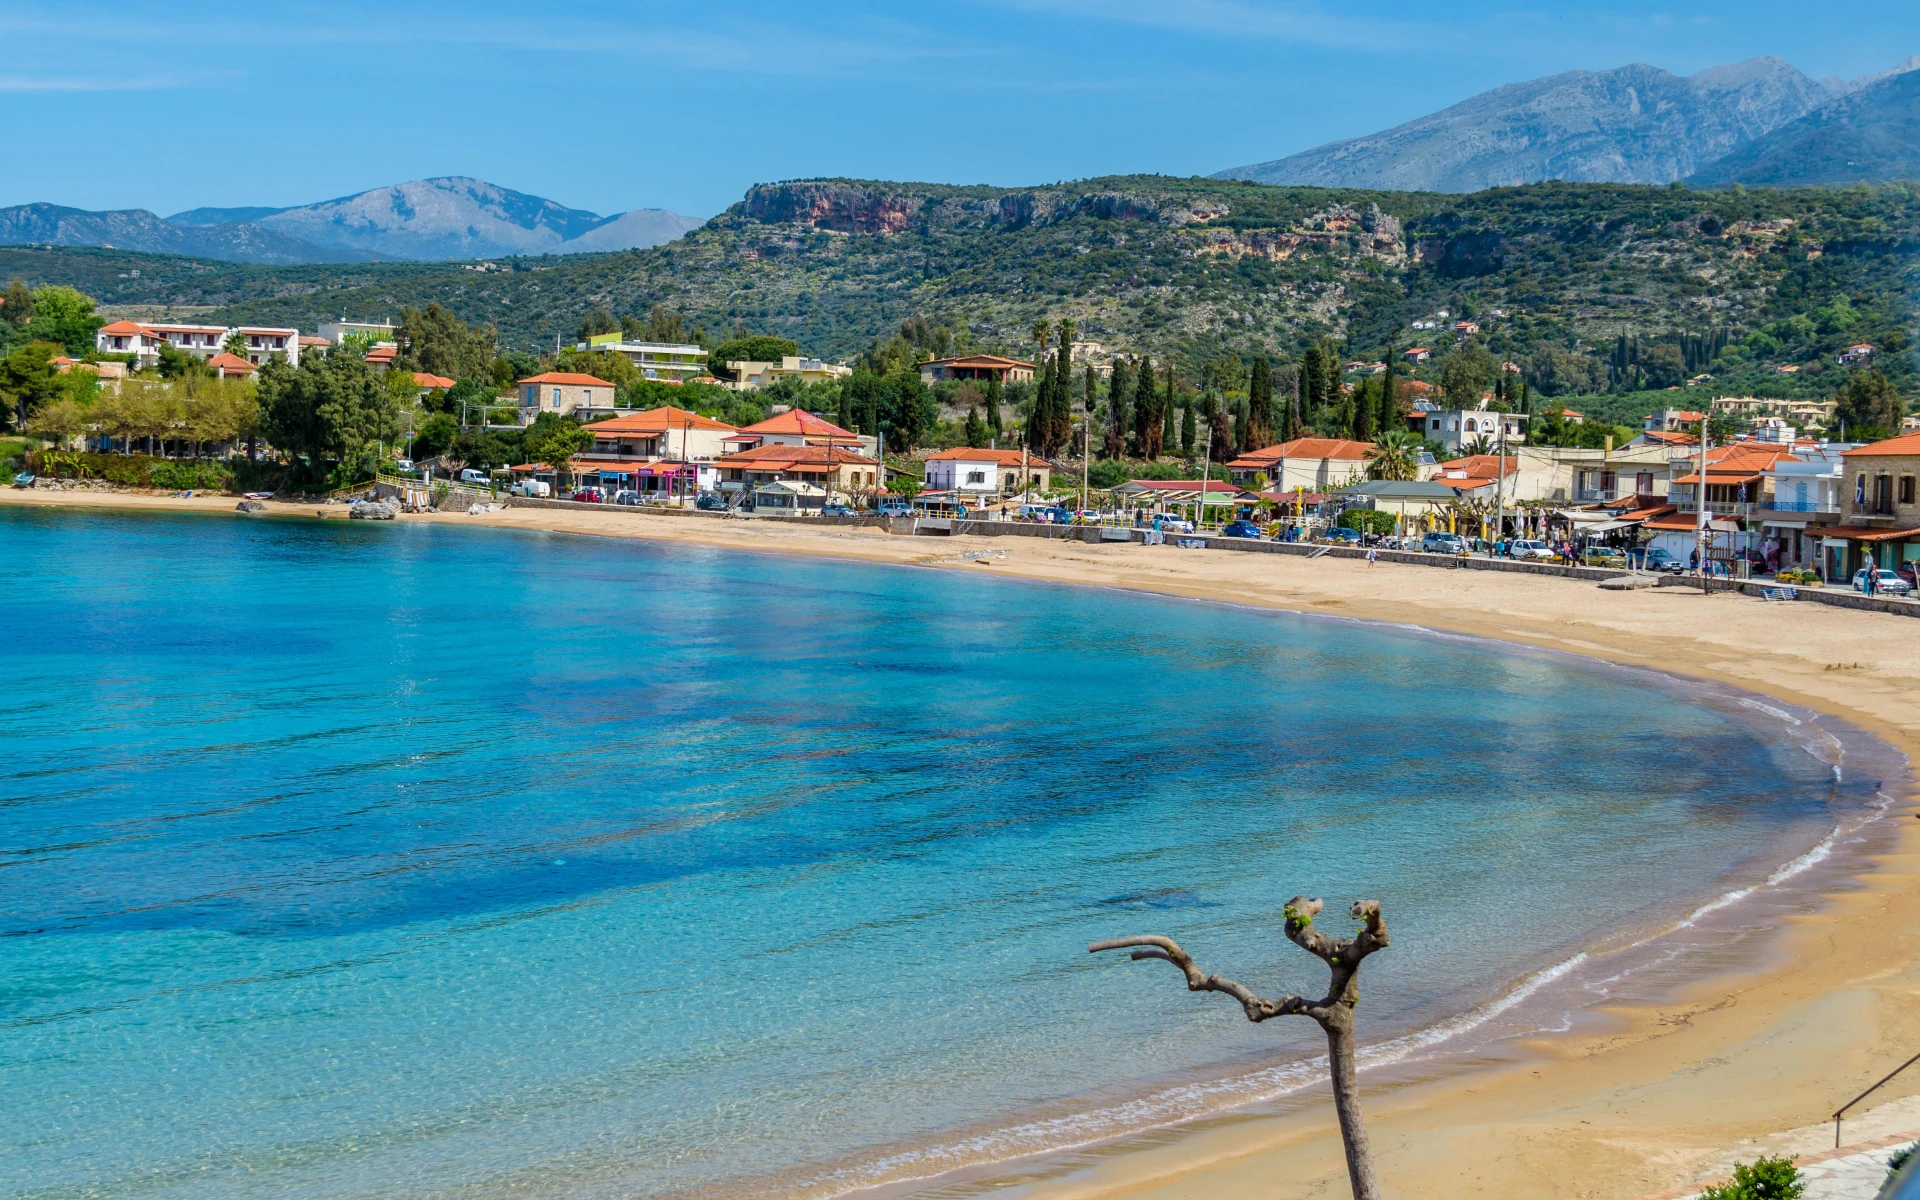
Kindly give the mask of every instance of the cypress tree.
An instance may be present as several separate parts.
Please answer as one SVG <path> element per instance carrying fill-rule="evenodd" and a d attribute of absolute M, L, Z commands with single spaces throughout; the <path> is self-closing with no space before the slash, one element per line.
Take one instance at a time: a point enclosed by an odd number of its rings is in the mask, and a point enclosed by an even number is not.
<path fill-rule="evenodd" d="M 1182 454 L 1190 459 L 1197 453 L 1197 440 L 1198 436 L 1196 414 L 1197 398 L 1190 398 L 1188 404 L 1184 407 L 1180 431 L 1180 444 Z"/>
<path fill-rule="evenodd" d="M 1377 414 L 1377 406 L 1371 390 L 1371 380 L 1363 380 L 1356 383 L 1352 400 L 1353 424 L 1352 435 L 1355 440 L 1372 441 L 1375 436 L 1375 421 Z"/>
<path fill-rule="evenodd" d="M 998 436 L 1003 430 L 1000 407 L 1003 396 L 1003 388 L 1000 375 L 990 375 L 987 384 L 984 401 L 985 405 L 985 424 L 990 436 Z"/>
<path fill-rule="evenodd" d="M 1136 362 L 1133 374 L 1134 392 L 1132 402 L 1133 430 L 1133 452 L 1137 457 L 1150 458 L 1150 429 L 1157 430 L 1158 426 L 1150 356 L 1142 355 Z"/>
<path fill-rule="evenodd" d="M 1110 459 L 1121 459 L 1126 453 L 1129 424 L 1129 412 L 1128 395 L 1131 378 L 1125 358 L 1115 358 L 1108 388 L 1108 415 L 1104 441 L 1105 456 Z"/>
<path fill-rule="evenodd" d="M 1268 359 L 1262 355 L 1256 357 L 1253 363 L 1250 377 L 1247 440 L 1256 443 L 1255 449 L 1266 447 L 1275 432 L 1272 391 L 1272 369 Z"/>
<path fill-rule="evenodd" d="M 974 448 L 982 447 L 987 439 L 986 428 L 980 417 L 978 409 L 969 407 L 963 434 L 964 443 L 967 447 Z"/>
<path fill-rule="evenodd" d="M 1378 406 L 1376 424 L 1376 431 L 1383 434 L 1389 430 L 1403 427 L 1397 402 L 1392 346 L 1387 350 L 1386 371 L 1382 378 L 1382 385 L 1377 401 Z"/>
<path fill-rule="evenodd" d="M 1150 460 L 1159 458 L 1162 442 L 1162 423 L 1152 361 L 1149 355 L 1142 355 L 1138 365 L 1135 395 L 1135 412 L 1136 434 L 1141 457 Z"/>
<path fill-rule="evenodd" d="M 1174 414 L 1176 403 L 1174 369 L 1170 358 L 1165 365 L 1166 388 L 1162 408 L 1162 447 L 1170 451 L 1176 444 L 1177 431 Z"/>
<path fill-rule="evenodd" d="M 1082 419 L 1085 425 L 1085 431 L 1077 448 L 1087 455 L 1091 455 L 1091 431 L 1095 419 L 1096 397 L 1096 386 L 1095 371 L 1090 363 L 1083 376 Z"/>

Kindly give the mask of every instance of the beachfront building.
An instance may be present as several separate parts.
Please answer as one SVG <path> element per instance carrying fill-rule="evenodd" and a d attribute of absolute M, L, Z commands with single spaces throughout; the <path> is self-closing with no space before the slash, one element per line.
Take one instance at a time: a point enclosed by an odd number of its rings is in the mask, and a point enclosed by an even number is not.
<path fill-rule="evenodd" d="M 1373 451 L 1373 443 L 1349 440 L 1307 437 L 1253 451 L 1228 462 L 1225 467 L 1229 480 L 1242 487 L 1287 492 L 1298 490 L 1325 492 L 1365 476 L 1367 456 Z"/>
<path fill-rule="evenodd" d="M 1392 514 L 1396 519 L 1396 529 L 1402 536 L 1419 533 L 1433 528 L 1448 529 L 1448 514 L 1462 494 L 1462 490 L 1438 481 L 1375 481 L 1357 481 L 1333 492 L 1329 500 L 1342 512 L 1352 509 L 1373 510 Z"/>
<path fill-rule="evenodd" d="M 1519 458 L 1514 455 L 1472 455 L 1439 463 L 1428 481 L 1444 484 L 1462 495 L 1484 495 L 1491 498 L 1498 492 L 1511 502 L 1515 499 L 1514 487 L 1519 469 Z"/>
<path fill-rule="evenodd" d="M 1920 432 L 1912 432 L 1842 452 L 1842 518 L 1845 523 L 1817 530 L 1822 538 L 1825 572 L 1829 580 L 1847 578 L 1870 562 L 1892 571 L 1909 564 L 1920 570 Z"/>
<path fill-rule="evenodd" d="M 855 433 L 802 409 L 788 409 L 775 413 L 764 420 L 737 430 L 726 439 L 725 452 L 736 453 L 762 446 L 775 445 L 801 446 L 806 445 L 851 447 L 871 457 L 878 458 L 877 437 Z"/>
<path fill-rule="evenodd" d="M 846 366 L 798 356 L 783 356 L 779 362 L 731 361 L 725 365 L 734 379 L 723 386 L 735 391 L 757 391 L 784 380 L 805 384 L 833 382 L 851 376 L 852 369 Z"/>
<path fill-rule="evenodd" d="M 717 461 L 719 490 L 737 496 L 751 494 L 762 485 L 791 480 L 810 482 L 850 495 L 871 494 L 881 489 L 880 463 L 852 447 L 765 445 L 726 455 Z"/>
<path fill-rule="evenodd" d="M 707 351 L 697 345 L 623 341 L 621 333 L 609 333 L 590 337 L 574 346 L 577 351 L 617 353 L 628 359 L 646 379 L 677 383 L 708 375 Z"/>
<path fill-rule="evenodd" d="M 800 480 L 781 480 L 756 486 L 752 493 L 754 512 L 762 514 L 794 513 L 808 510 L 819 511 L 828 501 L 828 490 L 817 484 Z"/>
<path fill-rule="evenodd" d="M 717 488 L 720 477 L 717 461 L 724 455 L 725 438 L 735 430 L 731 425 L 672 406 L 631 413 L 589 425 L 595 442 L 572 459 L 575 477 L 609 491 L 632 490 L 648 498 L 683 499 Z"/>
<path fill-rule="evenodd" d="M 953 493 L 958 501 L 972 500 L 977 504 L 993 499 L 1010 497 L 1021 491 L 1046 491 L 1050 485 L 1052 467 L 1046 460 L 1014 450 L 963 448 L 945 450 L 928 457 L 925 464 L 925 485 L 930 490 Z"/>
<path fill-rule="evenodd" d="M 1792 456 L 1782 456 L 1763 472 L 1766 479 L 1762 492 L 1771 497 L 1757 513 L 1762 532 L 1762 550 L 1783 566 L 1819 566 L 1822 528 L 1842 524 L 1845 445 L 1818 443 L 1796 448 Z"/>
<path fill-rule="evenodd" d="M 613 411 L 616 386 L 589 374 L 562 372 L 547 372 L 517 381 L 522 425 L 530 425 L 543 411 L 584 419 L 596 410 Z"/>
<path fill-rule="evenodd" d="M 919 372 L 923 383 L 929 384 L 949 380 L 982 380 L 997 379 L 1003 383 L 1031 380 L 1034 374 L 1034 364 L 993 355 L 980 354 L 953 358 L 933 360 L 919 364 Z"/>
<path fill-rule="evenodd" d="M 1115 490 L 1115 496 L 1125 508 L 1144 514 L 1171 513 L 1197 520 L 1204 514 L 1209 521 L 1231 518 L 1240 504 L 1252 502 L 1256 499 L 1232 483 L 1222 480 L 1197 480 L 1130 480 Z"/>

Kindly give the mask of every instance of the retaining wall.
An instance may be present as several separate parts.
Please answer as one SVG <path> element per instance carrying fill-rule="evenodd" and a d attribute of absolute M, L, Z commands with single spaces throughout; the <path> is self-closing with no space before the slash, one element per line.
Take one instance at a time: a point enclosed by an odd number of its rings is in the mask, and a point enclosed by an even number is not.
<path fill-rule="evenodd" d="M 1766 590 L 1785 589 L 1794 592 L 1795 602 L 1810 602 L 1836 607 L 1882 612 L 1920 618 L 1920 601 L 1880 596 L 1869 596 L 1855 591 L 1773 583 L 1762 581 L 1745 581 L 1666 575 L 1659 579 L 1658 586 L 1700 589 L 1704 584 L 1707 591 L 1737 591 L 1748 596 L 1761 597 Z"/>

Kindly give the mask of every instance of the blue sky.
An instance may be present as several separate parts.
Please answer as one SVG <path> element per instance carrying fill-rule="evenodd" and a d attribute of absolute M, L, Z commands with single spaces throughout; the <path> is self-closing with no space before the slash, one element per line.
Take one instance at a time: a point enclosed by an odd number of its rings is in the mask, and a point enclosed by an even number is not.
<path fill-rule="evenodd" d="M 42 200 L 85 208 L 293 205 L 430 175 L 468 174 L 600 213 L 655 206 L 711 216 L 757 181 L 821 175 L 1019 185 L 1137 170 L 1200 175 L 1389 126 L 1500 84 L 1579 67 L 1603 69 L 1638 60 L 1681 72 L 1776 53 L 1814 76 L 1867 74 L 1920 50 L 1920 4 L 1878 0 L 1816 8 L 1775 0 L 1501 6 L 1383 3 L 1366 6 L 1256 0 L 932 0 L 907 5 L 858 0 L 718 0 L 670 5 L 604 0 L 273 3 L 191 0 L 173 5 L 0 2 L 0 124 L 10 144 L 0 176 L 0 205 Z"/>

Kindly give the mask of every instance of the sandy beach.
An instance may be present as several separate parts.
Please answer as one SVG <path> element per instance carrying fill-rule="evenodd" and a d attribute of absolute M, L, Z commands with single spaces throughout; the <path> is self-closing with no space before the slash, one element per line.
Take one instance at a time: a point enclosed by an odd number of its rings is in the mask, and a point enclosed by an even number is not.
<path fill-rule="evenodd" d="M 1679 1186 L 1716 1167 L 1730 1145 L 1817 1123 L 1837 1105 L 1920 1049 L 1920 831 L 1912 796 L 1897 797 L 1898 843 L 1848 889 L 1833 892 L 1817 914 L 1789 919 L 1765 968 L 1713 975 L 1663 1004 L 1608 1009 L 1605 1020 L 1529 1044 L 1526 1054 L 1473 1071 L 1364 1089 L 1381 1179 L 1389 1196 L 1635 1198 Z M 410 521 L 560 532 L 866 560 L 1132 590 L 1421 626 L 1491 637 L 1729 684 L 1842 717 L 1913 755 L 1920 746 L 1920 625 L 1898 616 L 1679 589 L 1604 592 L 1590 582 L 1353 561 L 1010 538 L 910 538 L 862 528 L 519 508 L 489 513 L 405 516 Z M 1024 1192 L 1050 1197 L 1239 1195 L 1284 1198 L 1345 1196 L 1347 1185 L 1330 1106 L 1315 1103 L 1296 1115 L 1219 1122 L 1100 1154 L 1075 1171 L 1023 1183 Z M 233 496 L 174 498 L 121 493 L 34 490 L 0 492 L 4 504 L 200 512 L 234 519 L 345 518 L 345 508 L 273 503 L 262 517 L 236 518 Z M 1878 1094 L 1876 1104 L 1920 1094 L 1919 1069 Z M 1487 914 L 1489 933 L 1524 914 Z M 991 559 L 960 559 L 974 549 L 1004 552 Z"/>

